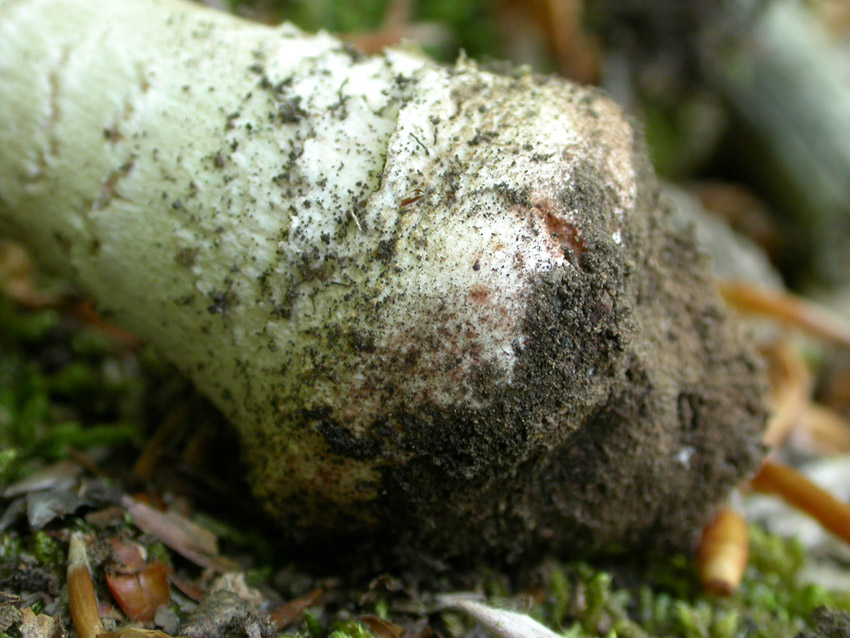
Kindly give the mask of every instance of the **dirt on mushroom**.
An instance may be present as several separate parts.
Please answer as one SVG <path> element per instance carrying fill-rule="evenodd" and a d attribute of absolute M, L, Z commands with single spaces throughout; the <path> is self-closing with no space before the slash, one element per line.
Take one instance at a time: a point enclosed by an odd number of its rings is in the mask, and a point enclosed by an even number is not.
<path fill-rule="evenodd" d="M 728 319 L 691 237 L 672 231 L 643 142 L 620 109 L 599 91 L 518 70 L 495 74 L 465 59 L 447 68 L 400 49 L 367 59 L 328 35 L 309 36 L 288 25 L 271 30 L 188 4 L 53 0 L 56 11 L 17 2 L 0 22 L 0 59 L 54 60 L 59 67 L 8 68 L 0 88 L 17 100 L 0 101 L 0 163 L 0 224 L 30 244 L 37 258 L 75 278 L 112 317 L 161 349 L 239 429 L 256 493 L 287 534 L 307 544 L 369 542 L 408 563 L 417 556 L 463 561 L 488 557 L 512 563 L 545 547 L 576 554 L 615 543 L 688 547 L 715 504 L 758 464 L 764 414 L 759 366 Z M 117 122 L 122 135 L 104 135 L 104 125 Z"/>

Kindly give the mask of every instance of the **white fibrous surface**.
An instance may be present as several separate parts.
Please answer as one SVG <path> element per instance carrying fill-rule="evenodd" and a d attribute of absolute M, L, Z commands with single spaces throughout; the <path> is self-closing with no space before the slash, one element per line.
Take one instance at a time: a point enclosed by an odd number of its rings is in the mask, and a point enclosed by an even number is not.
<path fill-rule="evenodd" d="M 306 36 L 290 25 L 275 29 L 236 20 L 190 4 L 161 0 L 22 0 L 0 4 L 0 186 L 0 226 L 25 239 L 42 261 L 71 276 L 98 300 L 102 311 L 157 345 L 247 436 L 249 451 L 275 452 L 264 463 L 291 478 L 279 491 L 318 491 L 335 503 L 372 500 L 379 491 L 379 468 L 408 454 L 387 444 L 375 462 L 360 463 L 355 454 L 328 456 L 325 423 L 346 424 L 343 448 L 390 415 L 429 409 L 480 409 L 493 392 L 479 389 L 483 377 L 508 392 L 516 384 L 515 369 L 528 341 L 527 316 L 537 282 L 549 274 L 580 277 L 583 255 L 592 246 L 615 252 L 630 245 L 624 229 L 636 204 L 633 132 L 615 105 L 592 91 L 526 74 L 496 75 L 464 61 L 447 70 L 410 51 L 395 50 L 366 59 L 328 35 Z"/>

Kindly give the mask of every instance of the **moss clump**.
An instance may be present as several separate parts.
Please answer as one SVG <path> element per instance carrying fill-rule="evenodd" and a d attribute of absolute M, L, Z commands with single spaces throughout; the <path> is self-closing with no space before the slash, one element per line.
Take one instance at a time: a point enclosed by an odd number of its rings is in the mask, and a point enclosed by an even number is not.
<path fill-rule="evenodd" d="M 735 595 L 727 599 L 713 597 L 702 592 L 691 561 L 682 556 L 657 558 L 642 566 L 632 561 L 625 568 L 621 563 L 611 572 L 582 563 L 563 564 L 552 568 L 546 579 L 546 600 L 530 613 L 546 624 L 572 637 L 599 636 L 642 636 L 700 638 L 731 638 L 744 636 L 762 638 L 792 638 L 802 631 L 814 627 L 813 612 L 822 607 L 837 611 L 850 611 L 850 593 L 829 591 L 817 585 L 801 583 L 798 576 L 807 559 L 802 546 L 795 539 L 783 539 L 753 525 L 750 544 L 751 558 L 743 583 Z"/>
<path fill-rule="evenodd" d="M 146 391 L 151 379 L 139 374 L 139 359 L 107 335 L 53 310 L 30 311 L 17 307 L 7 298 L 0 296 L 0 486 L 15 482 L 37 466 L 67 457 L 70 451 L 113 446 L 139 440 L 148 408 Z"/>

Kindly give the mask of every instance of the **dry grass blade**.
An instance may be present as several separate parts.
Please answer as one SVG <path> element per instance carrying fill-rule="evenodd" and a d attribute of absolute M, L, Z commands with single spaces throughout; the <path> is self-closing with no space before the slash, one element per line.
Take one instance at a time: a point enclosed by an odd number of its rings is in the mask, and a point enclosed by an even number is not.
<path fill-rule="evenodd" d="M 812 384 L 812 378 L 806 363 L 792 345 L 786 341 L 781 341 L 765 352 L 771 364 L 771 372 L 773 391 L 774 412 L 764 432 L 763 442 L 773 449 L 778 448 L 784 441 L 790 432 L 801 420 L 809 403 Z"/>
<path fill-rule="evenodd" d="M 731 507 L 725 505 L 704 529 L 697 555 L 697 563 L 700 580 L 706 591 L 715 595 L 730 596 L 735 592 L 743 577 L 748 562 L 749 538 L 748 525 L 744 517 Z"/>
<path fill-rule="evenodd" d="M 758 475 L 751 480 L 751 486 L 757 491 L 778 495 L 791 505 L 806 513 L 818 521 L 828 530 L 850 544 L 850 507 L 822 488 L 818 486 L 797 470 L 771 460 L 766 459 Z"/>
<path fill-rule="evenodd" d="M 812 302 L 790 293 L 764 289 L 749 284 L 737 282 L 724 282 L 719 285 L 724 299 L 732 306 L 743 313 L 764 316 L 807 331 L 826 340 L 832 341 L 845 347 L 850 347 L 850 324 L 843 318 Z"/>
<path fill-rule="evenodd" d="M 85 541 L 79 533 L 71 534 L 68 561 L 68 593 L 71 619 L 80 638 L 95 638 L 105 632 L 100 618 L 97 601 L 87 557 Z"/>
<path fill-rule="evenodd" d="M 198 565 L 220 572 L 234 571 L 239 568 L 238 564 L 218 554 L 218 548 L 215 535 L 182 516 L 174 513 L 163 513 L 131 497 L 124 495 L 121 502 L 130 513 L 136 526 L 143 531 L 153 535 L 174 551 Z"/>

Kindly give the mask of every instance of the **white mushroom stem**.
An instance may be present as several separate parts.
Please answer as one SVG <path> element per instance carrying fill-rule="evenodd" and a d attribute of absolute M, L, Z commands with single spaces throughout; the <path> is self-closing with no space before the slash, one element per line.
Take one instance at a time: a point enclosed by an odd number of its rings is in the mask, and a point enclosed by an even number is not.
<path fill-rule="evenodd" d="M 652 344 L 675 344 L 681 322 L 704 306 L 680 300 L 704 277 L 692 268 L 688 245 L 669 239 L 658 222 L 656 187 L 639 140 L 616 106 L 596 91 L 520 72 L 499 76 L 462 61 L 449 70 L 402 49 L 366 59 L 328 35 L 306 36 L 290 25 L 271 29 L 177 0 L 1 0 L 0 5 L 0 227 L 26 243 L 42 262 L 68 275 L 96 299 L 102 312 L 158 346 L 238 426 L 246 445 L 257 491 L 285 522 L 308 529 L 355 530 L 387 520 L 444 544 L 454 543 L 453 526 L 494 525 L 483 544 L 475 531 L 462 542 L 487 548 L 532 532 L 539 541 L 552 535 L 534 521 L 537 506 L 510 495 L 514 489 L 549 498 L 538 471 L 562 472 L 563 460 L 542 458 L 565 444 L 624 382 L 628 365 L 638 372 L 663 361 L 664 398 L 641 411 L 661 406 L 663 419 L 675 418 L 675 383 L 699 384 L 706 373 L 703 363 L 674 365 L 631 339 L 645 329 Z M 732 465 L 719 457 L 701 465 L 718 469 L 725 485 L 752 464 L 754 446 Z M 659 438 L 655 420 L 645 419 L 663 458 L 676 459 L 679 430 Z M 567 498 L 538 506 L 553 520 L 573 514 Z M 622 537 L 627 517 L 610 524 L 579 512 L 580 525 L 601 521 L 612 539 Z M 664 262 L 679 270 L 680 284 L 658 289 Z M 667 511 L 660 496 L 653 514 L 636 513 L 635 523 L 648 527 Z M 717 310 L 696 338 L 714 340 Z M 693 482 L 705 499 L 716 496 L 714 483 Z M 744 438 L 751 431 L 725 409 Z M 712 359 L 722 365 L 739 360 L 732 355 Z M 446 525 L 427 523 L 436 515 L 446 515 Z M 578 474 L 552 481 L 584 481 Z M 481 506 L 484 490 L 493 503 Z"/>

